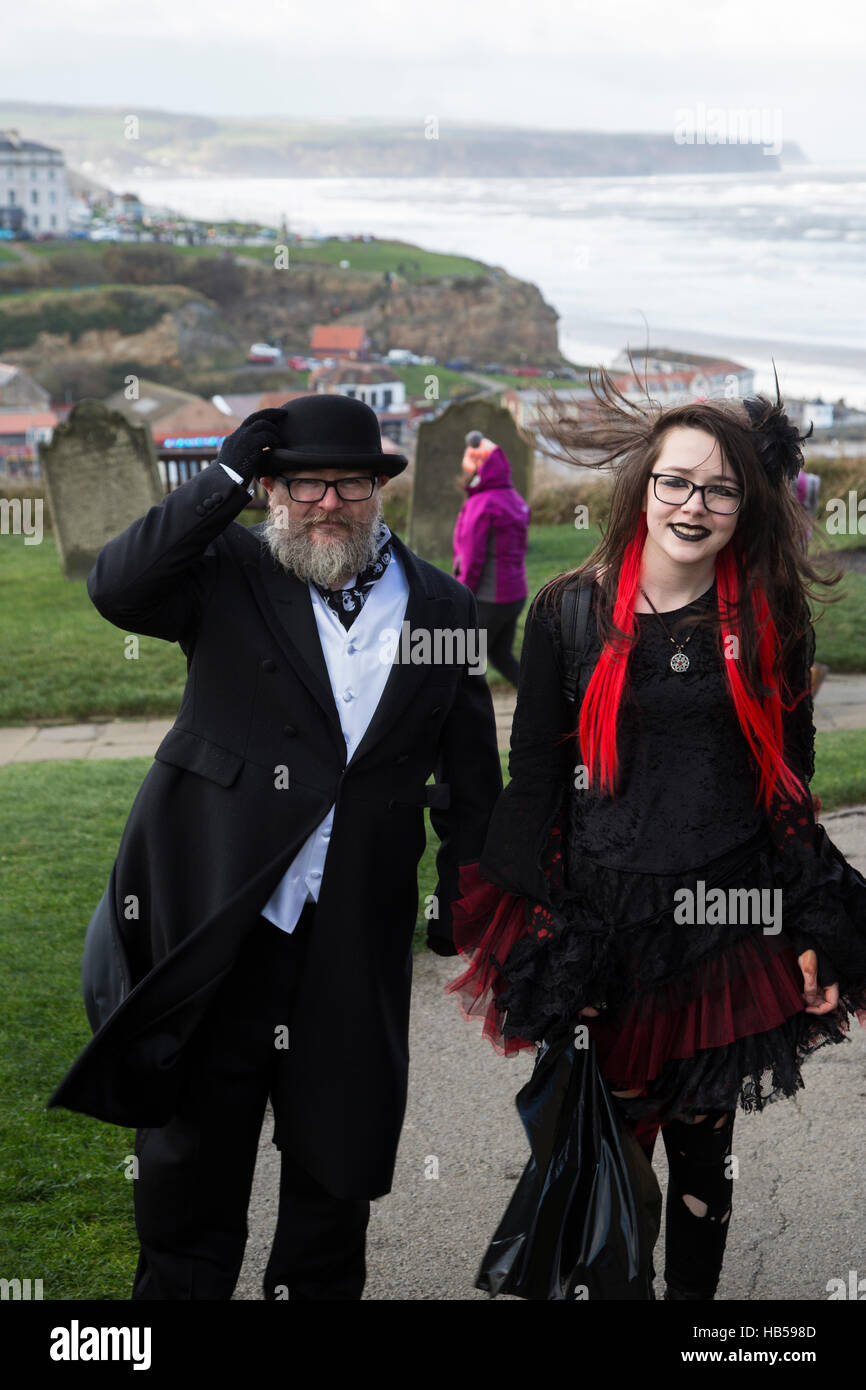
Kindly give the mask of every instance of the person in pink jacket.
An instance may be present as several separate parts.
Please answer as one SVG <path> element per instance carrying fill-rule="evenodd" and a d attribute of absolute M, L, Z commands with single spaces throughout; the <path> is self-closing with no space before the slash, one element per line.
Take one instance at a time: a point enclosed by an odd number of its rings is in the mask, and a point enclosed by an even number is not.
<path fill-rule="evenodd" d="M 512 651 L 517 621 L 528 594 L 526 559 L 530 507 L 512 485 L 510 464 L 503 450 L 476 430 L 466 436 L 466 448 L 462 462 L 467 498 L 457 518 L 454 534 L 454 575 L 475 594 L 480 628 L 486 630 L 487 658 L 511 684 L 517 685 L 519 664 Z"/>

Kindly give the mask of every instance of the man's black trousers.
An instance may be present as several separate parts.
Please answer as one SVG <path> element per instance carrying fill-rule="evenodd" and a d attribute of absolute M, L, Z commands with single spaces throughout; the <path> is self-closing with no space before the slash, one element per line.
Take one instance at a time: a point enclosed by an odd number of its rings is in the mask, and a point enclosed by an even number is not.
<path fill-rule="evenodd" d="M 246 939 L 236 964 L 223 983 L 190 1045 L 189 1067 L 178 1110 L 168 1125 L 136 1132 L 137 1175 L 134 1183 L 135 1215 L 141 1250 L 132 1293 L 133 1300 L 230 1300 L 240 1273 L 248 1231 L 247 1214 L 262 1121 L 269 1092 L 276 1111 L 281 1088 L 274 1084 L 291 1046 L 291 1012 L 309 935 L 314 928 L 314 904 L 308 902 L 293 933 L 287 934 L 262 917 Z M 365 1280 L 365 1244 L 370 1202 L 338 1199 L 329 1194 L 282 1149 L 278 1223 L 263 1282 L 265 1299 L 359 1300 Z"/>

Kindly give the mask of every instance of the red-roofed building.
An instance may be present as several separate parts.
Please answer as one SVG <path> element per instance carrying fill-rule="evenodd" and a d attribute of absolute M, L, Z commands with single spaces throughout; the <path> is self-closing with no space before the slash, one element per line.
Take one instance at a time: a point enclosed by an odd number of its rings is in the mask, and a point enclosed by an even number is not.
<path fill-rule="evenodd" d="M 310 342 L 310 355 L 319 358 L 348 358 L 352 360 L 365 360 L 369 352 L 370 340 L 362 325 L 351 325 L 327 324 L 314 326 Z"/>

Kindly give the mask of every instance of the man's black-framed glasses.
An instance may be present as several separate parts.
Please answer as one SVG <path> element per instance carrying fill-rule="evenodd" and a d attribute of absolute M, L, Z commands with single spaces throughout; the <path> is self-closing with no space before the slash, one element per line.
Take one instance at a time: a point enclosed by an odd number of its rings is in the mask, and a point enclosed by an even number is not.
<path fill-rule="evenodd" d="M 280 480 L 286 484 L 291 499 L 300 502 L 318 502 L 323 499 L 328 489 L 333 487 L 342 500 L 353 501 L 367 500 L 372 496 L 375 486 L 375 477 L 368 475 L 347 477 L 339 479 L 334 482 L 319 478 L 285 477 L 280 474 Z"/>
<path fill-rule="evenodd" d="M 667 505 L 682 505 L 689 501 L 695 491 L 700 492 L 703 505 L 708 511 L 724 514 L 733 514 L 738 510 L 742 502 L 744 494 L 742 489 L 723 484 L 698 485 L 679 475 L 671 475 L 652 473 L 654 493 L 657 500 Z"/>

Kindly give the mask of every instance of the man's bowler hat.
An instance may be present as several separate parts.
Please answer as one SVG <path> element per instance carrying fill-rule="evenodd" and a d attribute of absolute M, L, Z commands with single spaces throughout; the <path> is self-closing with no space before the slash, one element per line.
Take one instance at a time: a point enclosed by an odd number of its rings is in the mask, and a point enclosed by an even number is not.
<path fill-rule="evenodd" d="M 401 454 L 384 452 L 378 419 L 374 411 L 364 402 L 336 393 L 316 393 L 291 399 L 282 408 L 283 416 L 275 422 L 282 446 L 270 448 L 268 452 L 283 471 L 300 468 L 323 469 L 342 467 L 357 467 L 394 477 L 408 467 L 408 458 Z"/>

